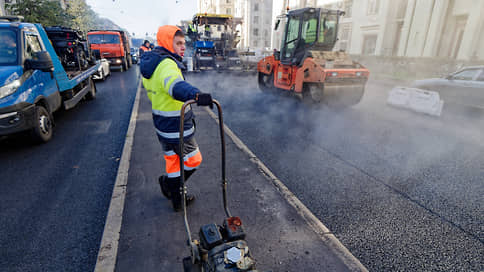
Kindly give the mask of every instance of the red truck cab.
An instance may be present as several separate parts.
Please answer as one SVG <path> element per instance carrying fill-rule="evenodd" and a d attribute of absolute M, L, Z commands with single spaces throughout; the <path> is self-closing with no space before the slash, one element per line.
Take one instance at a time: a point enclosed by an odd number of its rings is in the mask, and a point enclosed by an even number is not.
<path fill-rule="evenodd" d="M 123 70 L 127 70 L 132 64 L 130 52 L 129 38 L 126 32 L 119 30 L 94 30 L 88 32 L 87 37 L 89 45 L 94 56 L 98 59 L 104 58 L 108 60 L 111 66 L 119 66 Z"/>

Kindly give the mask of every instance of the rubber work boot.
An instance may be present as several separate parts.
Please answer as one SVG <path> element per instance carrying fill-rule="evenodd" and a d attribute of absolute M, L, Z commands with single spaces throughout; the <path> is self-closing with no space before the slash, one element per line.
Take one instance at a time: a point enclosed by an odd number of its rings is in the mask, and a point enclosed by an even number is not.
<path fill-rule="evenodd" d="M 162 194 L 168 199 L 171 199 L 171 193 L 169 188 L 168 187 L 167 183 L 168 177 L 165 175 L 161 175 L 158 180 L 161 190 Z M 189 177 L 197 170 L 195 169 L 191 170 L 185 170 L 184 173 L 185 177 L 185 181 L 189 179 Z"/>
<path fill-rule="evenodd" d="M 161 190 L 162 194 L 168 199 L 171 199 L 171 193 L 168 187 L 167 182 L 167 176 L 163 175 L 161 176 L 160 176 L 158 180 Z"/>
<path fill-rule="evenodd" d="M 183 206 L 182 205 L 182 192 L 180 191 L 181 183 L 179 179 L 179 178 L 175 179 L 167 179 L 171 195 L 171 199 L 174 211 L 178 212 L 182 211 Z M 192 195 L 188 194 L 186 196 L 186 205 L 189 206 L 195 199 L 196 198 Z"/>

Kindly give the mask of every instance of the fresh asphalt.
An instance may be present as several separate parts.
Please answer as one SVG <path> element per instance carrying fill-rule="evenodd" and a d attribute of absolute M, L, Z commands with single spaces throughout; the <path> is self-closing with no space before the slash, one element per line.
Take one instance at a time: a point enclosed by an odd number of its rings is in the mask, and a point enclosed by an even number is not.
<path fill-rule="evenodd" d="M 390 107 L 386 103 L 388 91 L 396 85 L 406 83 L 386 80 L 370 80 L 362 101 L 357 105 L 344 110 L 306 104 L 283 92 L 263 93 L 257 88 L 257 77 L 242 77 L 214 74 L 214 77 L 193 76 L 192 82 L 221 101 L 225 111 L 225 123 L 336 236 L 370 271 L 484 271 L 484 205 L 483 138 L 484 113 L 480 109 L 460 107 L 451 101 L 445 101 L 442 117 L 432 117 Z"/>
<path fill-rule="evenodd" d="M 231 137 L 226 136 L 227 160 L 227 176 L 229 185 L 228 202 L 232 214 L 241 217 L 244 225 L 250 250 L 257 261 L 258 271 L 365 271 L 364 267 L 349 253 L 319 221 L 311 226 L 308 212 L 297 199 L 292 199 L 293 206 L 287 201 L 291 194 L 284 186 L 278 188 L 276 179 L 253 155 L 249 150 L 245 150 L 243 145 L 232 133 Z M 150 103 L 146 96 L 146 90 L 142 90 L 130 158 L 123 217 L 115 267 L 115 271 L 182 271 L 182 258 L 190 255 L 186 244 L 187 238 L 182 213 L 174 213 L 170 202 L 162 196 L 157 181 L 158 176 L 164 171 L 163 154 L 153 127 Z M 221 224 L 225 216 L 223 207 L 221 185 L 220 142 L 217 123 L 206 110 L 195 106 L 197 125 L 196 137 L 203 157 L 203 162 L 200 168 L 190 179 L 188 183 L 190 193 L 194 194 L 197 198 L 193 206 L 188 207 L 188 216 L 192 235 L 198 239 L 198 230 L 201 225 L 211 223 Z M 106 229 L 116 229 L 107 222 Z M 104 262 L 106 256 L 101 256 L 98 260 Z"/>
<path fill-rule="evenodd" d="M 0 271 L 92 271 L 95 265 L 111 195 L 124 143 L 139 76 L 138 68 L 134 67 L 126 72 L 112 71 L 112 75 L 104 82 L 97 82 L 97 98 L 92 101 L 83 101 L 73 109 L 56 113 L 54 117 L 56 125 L 53 138 L 49 143 L 38 145 L 32 144 L 26 136 L 18 135 L 0 141 Z"/>
<path fill-rule="evenodd" d="M 298 101 L 280 94 L 263 94 L 257 90 L 256 78 L 212 77 L 210 81 L 194 77 L 193 82 L 203 90 L 211 92 L 223 103 L 226 124 L 336 236 L 370 271 L 484 271 L 482 183 L 482 115 L 479 111 L 455 109 L 454 105 L 446 104 L 442 118 L 428 117 L 387 107 L 384 96 L 392 84 L 370 83 L 362 103 L 345 111 L 337 112 L 323 108 L 303 108 Z M 137 84 L 138 73 L 133 69 L 124 74 L 116 73 L 104 83 L 98 83 L 98 98 L 93 102 L 84 102 L 76 108 L 55 115 L 57 125 L 54 140 L 44 145 L 31 145 L 24 136 L 0 141 L 0 168 L 2 175 L 0 182 L 0 267 L 6 271 L 91 271 L 95 264 L 110 198 L 120 159 Z M 123 226 L 118 255 L 117 270 L 149 271 L 171 266 L 179 272 L 181 259 L 189 253 L 185 246 L 183 220 L 176 214 L 170 212 L 169 202 L 162 198 L 155 179 L 163 167 L 160 148 L 152 131 L 151 114 L 140 114 L 139 127 L 147 129 L 146 142 L 153 141 L 153 150 L 137 137 L 134 145 L 149 154 L 133 154 L 133 159 L 148 165 L 143 170 L 131 165 L 130 183 L 134 174 L 138 180 L 139 191 L 132 191 L 129 184 L 123 224 L 134 219 L 144 223 L 128 228 Z M 273 218 L 293 215 L 268 204 L 277 194 L 264 192 L 266 178 L 250 188 L 263 201 L 255 203 L 273 215 L 268 219 L 257 215 L 244 217 L 246 200 L 254 194 L 244 193 L 246 189 L 244 179 L 231 176 L 238 171 L 252 173 L 254 169 L 230 164 L 228 173 L 232 213 L 239 215 L 247 226 L 249 245 L 263 269 L 280 266 L 287 271 L 301 271 L 300 267 L 289 267 L 307 258 L 299 256 L 301 244 L 291 247 L 286 241 L 299 241 L 299 228 L 271 230 L 278 239 L 269 241 L 257 235 L 259 230 L 249 226 L 272 228 Z M 218 153 L 209 149 L 218 136 L 212 135 L 205 140 L 200 126 L 199 141 L 204 157 L 202 168 L 190 181 L 190 188 L 198 197 L 195 206 L 190 207 L 192 232 L 196 233 L 200 224 L 212 222 L 220 224 L 223 217 L 221 202 L 211 198 L 219 197 L 220 187 L 200 187 L 196 180 L 205 170 L 215 177 L 218 172 L 209 167 L 209 158 L 217 158 Z M 338 265 L 328 259 L 323 266 L 308 268 L 317 271 L 334 268 Z M 287 251 L 264 250 L 265 243 L 275 242 Z M 281 256 L 292 261 L 276 264 Z M 173 236 L 174 240 L 162 240 L 163 235 Z M 310 247 L 306 254 L 310 256 L 317 251 Z M 128 264 L 138 260 L 139 267 Z M 215 126 L 206 120 L 206 127 Z M 151 246 L 138 247 L 140 242 Z M 167 234 L 165 229 L 176 229 Z M 312 230 L 303 233 L 311 236 Z"/>

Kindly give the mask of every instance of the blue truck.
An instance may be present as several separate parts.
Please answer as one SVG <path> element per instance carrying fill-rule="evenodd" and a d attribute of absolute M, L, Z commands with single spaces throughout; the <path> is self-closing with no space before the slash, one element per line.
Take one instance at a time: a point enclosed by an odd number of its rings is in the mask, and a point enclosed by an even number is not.
<path fill-rule="evenodd" d="M 52 137 L 53 131 L 53 113 L 60 109 L 71 109 L 82 99 L 93 100 L 96 95 L 96 88 L 92 76 L 99 68 L 99 62 L 83 70 L 66 72 L 49 39 L 43 27 L 39 24 L 21 22 L 21 18 L 13 16 L 2 16 L 0 20 L 0 136 L 9 135 L 21 132 L 30 132 L 34 140 L 40 143 L 49 141 Z"/>

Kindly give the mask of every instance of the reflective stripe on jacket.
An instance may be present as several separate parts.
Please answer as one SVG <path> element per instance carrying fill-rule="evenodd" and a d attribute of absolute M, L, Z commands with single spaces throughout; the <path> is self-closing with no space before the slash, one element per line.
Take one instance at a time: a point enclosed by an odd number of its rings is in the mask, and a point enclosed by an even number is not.
<path fill-rule="evenodd" d="M 152 51 L 146 52 L 143 56 L 140 64 L 143 76 L 143 84 L 146 90 L 152 105 L 152 114 L 156 132 L 160 140 L 169 143 L 178 143 L 179 137 L 179 133 L 180 111 L 183 105 L 184 101 L 194 99 L 199 90 L 186 82 L 180 69 L 180 65 L 184 65 L 173 58 L 177 56 L 166 55 L 168 51 L 161 47 L 157 47 Z M 190 108 L 187 108 L 185 113 L 184 134 L 184 138 L 188 139 L 194 135 L 195 129 L 193 122 L 193 114 Z"/>
<path fill-rule="evenodd" d="M 139 48 L 139 55 L 140 57 L 146 52 L 151 50 L 147 47 L 143 45 Z"/>

